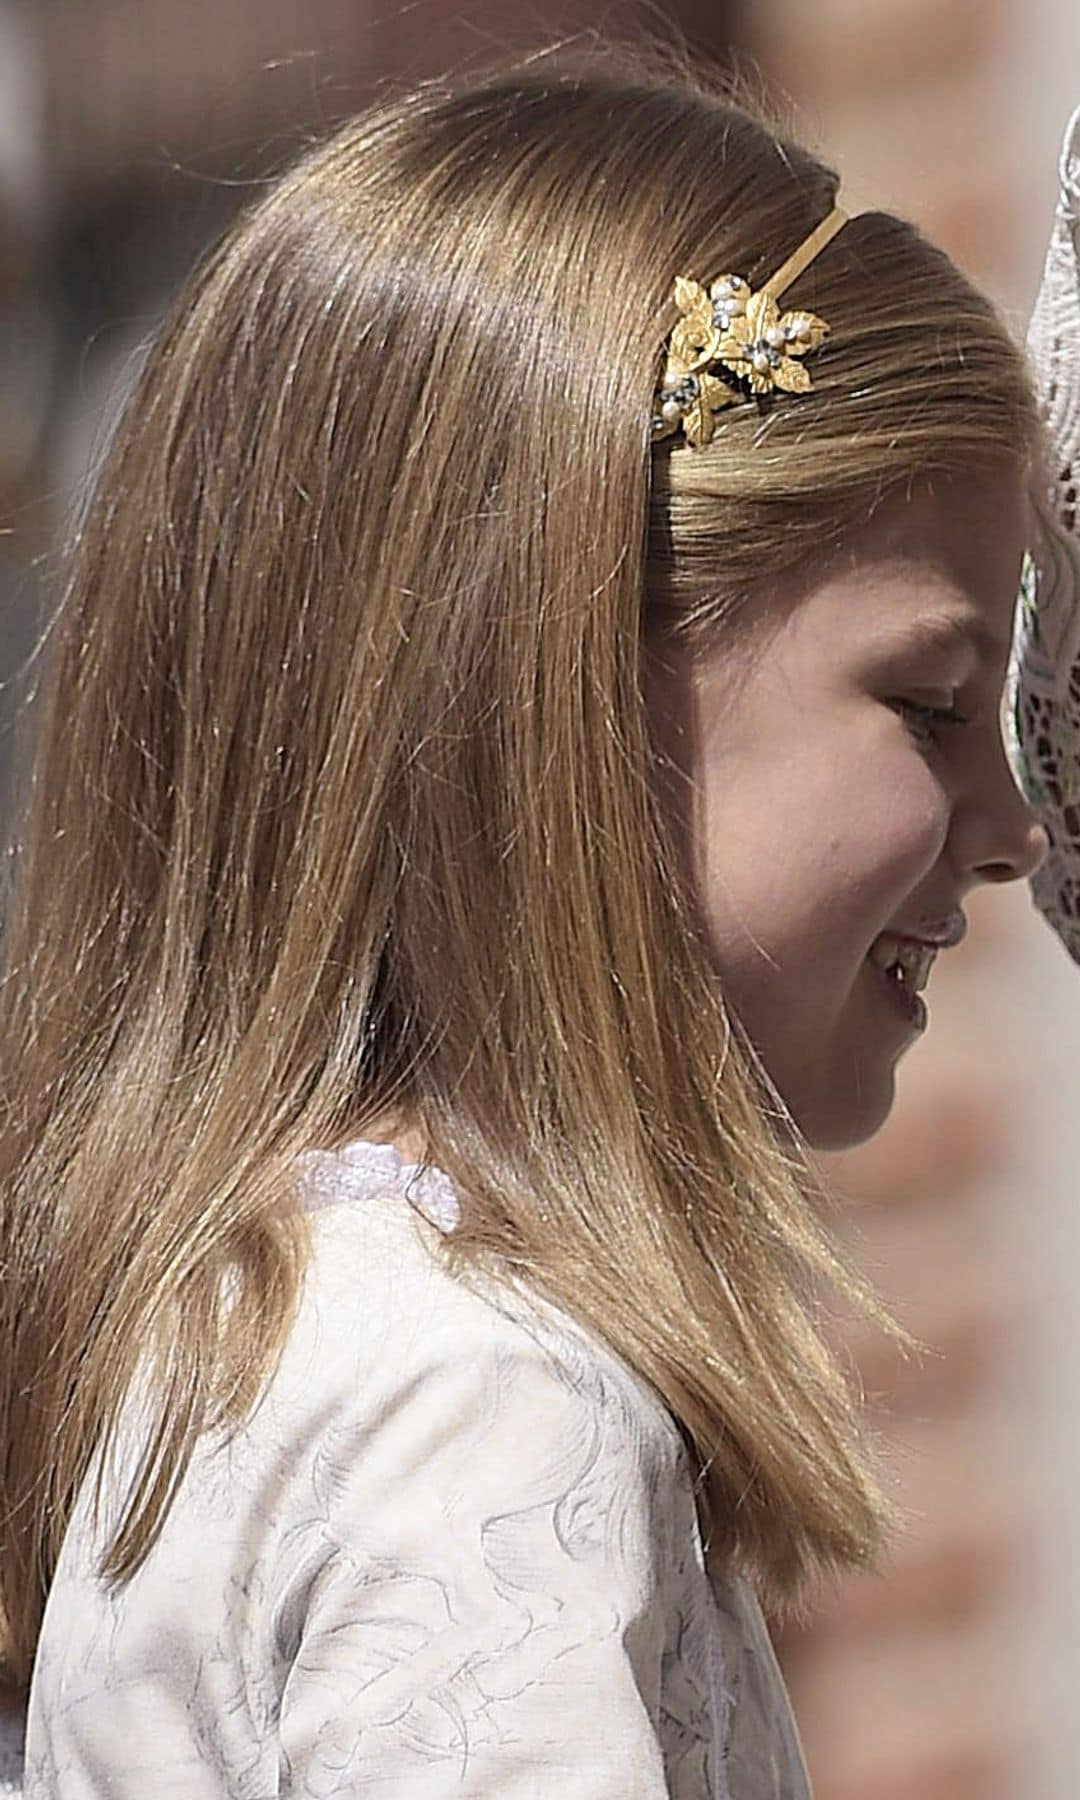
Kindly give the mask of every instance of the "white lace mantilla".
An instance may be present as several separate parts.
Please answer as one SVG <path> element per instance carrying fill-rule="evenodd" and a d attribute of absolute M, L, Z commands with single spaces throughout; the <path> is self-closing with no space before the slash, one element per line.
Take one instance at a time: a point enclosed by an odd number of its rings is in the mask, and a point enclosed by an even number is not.
<path fill-rule="evenodd" d="M 95 1530 L 85 1489 L 69 1529 L 48 1603 L 30 1697 L 25 1778 L 27 1800 L 328 1800 L 341 1796 L 438 1800 L 807 1800 L 809 1790 L 785 1691 L 756 1600 L 741 1578 L 720 1586 L 706 1574 L 685 1445 L 670 1415 L 629 1368 L 562 1314 L 509 1288 L 486 1297 L 450 1276 L 438 1255 L 438 1232 L 454 1228 L 459 1200 L 443 1174 L 404 1165 L 391 1147 L 362 1144 L 305 1159 L 315 1245 L 300 1313 L 276 1376 L 252 1418 L 231 1444 L 203 1439 L 153 1553 L 129 1585 L 109 1594 L 93 1564 L 123 1491 L 131 1434 L 106 1485 L 112 1500 Z"/>
<path fill-rule="evenodd" d="M 1080 962 L 1080 107 L 1067 127 L 1060 163 L 1060 195 L 1040 289 L 1026 339 L 1052 447 L 1047 489 L 1033 495 L 1040 529 L 1025 568 L 1016 620 L 1004 715 L 1006 743 L 1017 780 L 1048 832 L 1051 851 L 1031 883 L 1034 901 L 1073 958 Z"/>

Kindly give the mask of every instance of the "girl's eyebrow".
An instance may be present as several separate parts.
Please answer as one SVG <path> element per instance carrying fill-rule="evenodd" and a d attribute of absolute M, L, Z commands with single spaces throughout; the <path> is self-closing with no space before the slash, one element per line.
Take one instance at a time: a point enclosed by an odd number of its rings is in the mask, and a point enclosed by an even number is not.
<path fill-rule="evenodd" d="M 910 621 L 882 640 L 882 648 L 888 653 L 926 655 L 973 649 L 983 662 L 993 663 L 1002 659 L 1008 654 L 1008 647 L 1001 644 L 978 613 L 947 612 L 922 615 Z"/>
<path fill-rule="evenodd" d="M 962 614 L 951 613 L 929 616 L 916 621 L 917 636 L 933 647 L 941 643 L 949 647 L 972 643 L 978 654 L 988 661 L 1007 652 L 1008 646 L 1002 645 L 979 614 L 973 612 Z"/>

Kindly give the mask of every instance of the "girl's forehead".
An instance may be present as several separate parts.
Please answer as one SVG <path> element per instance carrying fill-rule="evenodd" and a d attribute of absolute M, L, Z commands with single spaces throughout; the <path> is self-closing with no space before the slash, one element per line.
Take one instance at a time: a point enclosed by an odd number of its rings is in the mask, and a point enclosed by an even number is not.
<path fill-rule="evenodd" d="M 1022 551 L 1029 524 L 1026 488 L 1020 470 L 1012 467 L 982 476 L 925 481 L 914 493 L 891 494 L 851 536 L 846 547 L 853 562 L 885 561 L 900 556 L 913 566 L 939 567 L 948 574 L 964 576 L 980 569 L 982 563 L 1010 555 L 1018 542 Z"/>
<path fill-rule="evenodd" d="M 984 655 L 1006 654 L 1030 522 L 1025 488 L 1019 474 L 1010 472 L 981 479 L 954 480 L 908 496 L 892 496 L 844 545 L 817 578 L 811 569 L 804 578 L 803 599 L 818 599 L 820 611 L 832 605 L 877 627 L 888 619 L 902 626 L 928 651 L 953 647 L 966 635 Z"/>
<path fill-rule="evenodd" d="M 965 660 L 997 670 L 1006 662 L 1030 521 L 1026 491 L 1020 473 L 1011 469 L 982 478 L 937 480 L 912 493 L 891 494 L 818 563 L 802 566 L 781 588 L 760 587 L 743 595 L 741 605 L 710 645 L 689 654 L 701 675 L 722 683 L 740 680 L 762 660 L 778 655 L 827 660 L 904 655 L 958 668 Z"/>

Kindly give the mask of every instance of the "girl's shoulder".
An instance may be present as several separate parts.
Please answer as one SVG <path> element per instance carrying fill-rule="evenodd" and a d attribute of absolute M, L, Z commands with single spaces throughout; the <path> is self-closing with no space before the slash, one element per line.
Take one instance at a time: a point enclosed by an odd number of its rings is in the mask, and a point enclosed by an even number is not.
<path fill-rule="evenodd" d="M 441 1386 L 457 1372 L 472 1384 L 484 1384 L 489 1406 L 546 1406 L 581 1415 L 593 1410 L 621 1423 L 629 1444 L 667 1462 L 684 1459 L 683 1439 L 665 1405 L 642 1378 L 595 1334 L 523 1283 L 452 1274 L 439 1243 L 460 1221 L 460 1201 L 450 1180 L 440 1169 L 406 1163 L 394 1147 L 360 1140 L 337 1152 L 313 1152 L 301 1159 L 303 1204 L 311 1219 L 313 1246 L 301 1309 L 271 1400 L 287 1406 L 295 1394 L 310 1394 L 310 1357 L 318 1357 L 323 1394 L 336 1367 L 352 1411 L 361 1392 L 369 1405 L 388 1388 L 422 1378 Z"/>
<path fill-rule="evenodd" d="M 714 1624 L 687 1460 L 675 1423 L 632 1372 L 567 1318 L 511 1289 L 484 1294 L 452 1276 L 436 1252 L 456 1199 L 444 1177 L 402 1166 L 391 1153 L 354 1147 L 305 1169 L 313 1242 L 300 1309 L 272 1380 L 241 1429 L 201 1438 L 155 1545 L 129 1585 L 110 1593 L 96 1567 L 132 1470 L 122 1453 L 94 1527 L 84 1492 L 67 1535 L 46 1610 L 31 1696 L 27 1760 L 29 1800 L 55 1792 L 90 1800 L 89 1769 L 105 1770 L 122 1800 L 142 1790 L 123 1770 L 170 1767 L 185 1798 L 275 1791 L 280 1765 L 326 1792 L 435 1793 L 468 1751 L 469 1795 L 495 1791 L 510 1780 L 539 1795 L 558 1792 L 570 1767 L 611 1780 L 610 1791 L 661 1795 L 675 1766 L 699 1769 L 712 1757 L 716 1702 L 709 1639 Z M 560 1719 L 556 1768 L 545 1774 L 554 1715 Z"/>
<path fill-rule="evenodd" d="M 535 1488 L 536 1505 L 589 1491 L 597 1499 L 605 1483 L 652 1520 L 671 1511 L 655 1499 L 679 1489 L 693 1512 L 689 1453 L 673 1417 L 644 1379 L 593 1333 L 523 1283 L 454 1274 L 439 1249 L 459 1218 L 459 1198 L 443 1172 L 406 1163 L 391 1146 L 358 1141 L 337 1152 L 311 1152 L 301 1159 L 301 1202 L 310 1219 L 312 1244 L 297 1314 L 272 1377 L 241 1427 L 207 1432 L 198 1442 L 154 1555 L 159 1567 L 194 1534 L 224 1558 L 232 1541 L 258 1542 L 261 1557 L 320 1520 L 334 1538 L 342 1509 L 379 1514 L 395 1493 L 467 1496 L 478 1520 L 488 1507 L 517 1504 Z M 138 1384 L 129 1397 L 93 1535 L 87 1531 L 86 1493 L 71 1525 L 81 1560 L 100 1553 L 120 1519 L 137 1455 L 146 1442 L 149 1416 Z"/>
<path fill-rule="evenodd" d="M 301 1306 L 273 1378 L 241 1430 L 201 1439 L 149 1558 L 126 1587 L 109 1591 L 94 1566 L 101 1552 L 84 1500 L 76 1510 L 48 1602 L 32 1689 L 27 1750 L 27 1800 L 61 1792 L 75 1800 L 103 1791 L 131 1800 L 152 1780 L 158 1792 L 194 1800 L 273 1793 L 288 1770 L 291 1792 L 422 1794 L 582 1791 L 729 1800 L 728 1769 L 761 1800 L 805 1800 L 806 1790 L 785 1696 L 752 1596 L 739 1578 L 713 1592 L 701 1547 L 688 1454 L 670 1413 L 626 1364 L 565 1314 L 514 1286 L 482 1288 L 455 1278 L 439 1254 L 439 1233 L 453 1227 L 457 1196 L 439 1171 L 418 1172 L 385 1147 L 358 1145 L 306 1161 L 302 1180 L 313 1240 Z"/>

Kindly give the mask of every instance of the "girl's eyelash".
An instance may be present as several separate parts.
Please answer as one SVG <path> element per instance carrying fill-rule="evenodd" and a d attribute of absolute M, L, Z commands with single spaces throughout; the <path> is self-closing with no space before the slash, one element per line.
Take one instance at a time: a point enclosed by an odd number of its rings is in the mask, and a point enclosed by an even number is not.
<path fill-rule="evenodd" d="M 950 708 L 935 707 L 896 697 L 889 703 L 905 721 L 915 738 L 921 742 L 934 741 L 934 728 L 943 725 L 966 725 L 971 722 L 968 717 L 959 713 L 954 706 Z"/>

